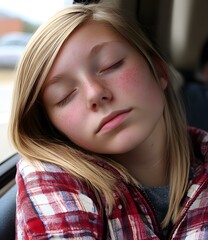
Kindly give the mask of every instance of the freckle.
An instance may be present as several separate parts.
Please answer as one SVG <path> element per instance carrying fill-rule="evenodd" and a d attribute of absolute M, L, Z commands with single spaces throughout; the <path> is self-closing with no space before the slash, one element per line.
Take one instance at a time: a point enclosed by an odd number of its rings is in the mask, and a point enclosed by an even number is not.
<path fill-rule="evenodd" d="M 135 72 L 134 69 L 130 68 L 132 69 L 129 69 L 125 71 L 123 71 L 121 75 L 119 77 L 119 82 L 118 82 L 120 86 L 124 91 L 128 91 L 128 88 L 131 87 L 132 83 L 133 85 L 133 80 L 134 78 L 136 82 L 137 76 L 135 76 Z"/>

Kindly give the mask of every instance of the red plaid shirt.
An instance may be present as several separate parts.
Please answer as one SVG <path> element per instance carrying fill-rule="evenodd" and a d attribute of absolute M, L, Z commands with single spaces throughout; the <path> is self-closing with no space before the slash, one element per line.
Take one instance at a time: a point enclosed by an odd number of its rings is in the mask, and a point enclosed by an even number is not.
<path fill-rule="evenodd" d="M 88 240 L 92 239 L 143 240 L 155 240 L 161 239 L 161 230 L 154 213 L 149 203 L 140 188 L 127 184 L 121 179 L 119 186 L 127 200 L 128 204 L 124 205 L 119 197 L 115 192 L 115 205 L 111 214 L 108 215 L 105 200 L 103 200 L 103 209 L 100 208 L 95 195 L 85 183 L 80 184 L 79 180 L 64 171 L 55 165 L 50 164 L 46 164 L 34 167 L 26 159 L 21 159 L 17 165 L 18 168 L 16 178 L 18 186 L 17 201 L 16 226 L 16 239 L 77 239 Z M 208 239 L 208 189 L 207 185 L 208 179 L 208 134 L 196 129 L 191 129 L 190 134 L 194 144 L 196 155 L 199 160 L 196 165 L 192 166 L 193 177 L 190 183 L 190 187 L 184 199 L 183 204 L 184 208 L 181 216 L 178 221 L 174 226 L 166 239 L 197 240 Z M 105 163 L 97 162 L 97 164 L 102 165 L 106 170 L 111 171 L 111 168 Z"/>

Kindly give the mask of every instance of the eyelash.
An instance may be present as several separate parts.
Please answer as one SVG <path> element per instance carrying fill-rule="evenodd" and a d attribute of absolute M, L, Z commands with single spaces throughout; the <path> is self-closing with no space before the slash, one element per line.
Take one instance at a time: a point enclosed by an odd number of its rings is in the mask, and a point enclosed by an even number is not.
<path fill-rule="evenodd" d="M 117 62 L 113 64 L 108 67 L 103 69 L 102 71 L 101 69 L 101 74 L 103 72 L 107 72 L 118 68 L 123 64 L 124 60 L 122 60 L 124 59 L 120 60 Z"/>
<path fill-rule="evenodd" d="M 68 102 L 72 96 L 74 94 L 75 90 L 73 91 L 69 94 L 63 99 L 59 102 L 57 104 L 58 107 L 62 107 L 63 106 L 67 103 L 68 103 Z"/>

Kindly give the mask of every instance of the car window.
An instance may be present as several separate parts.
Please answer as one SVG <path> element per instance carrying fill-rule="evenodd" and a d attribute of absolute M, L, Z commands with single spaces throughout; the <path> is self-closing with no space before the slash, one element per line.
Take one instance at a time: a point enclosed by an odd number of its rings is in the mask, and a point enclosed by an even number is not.
<path fill-rule="evenodd" d="M 20 46 L 25 47 L 29 40 L 32 35 L 32 33 L 20 32 L 15 32 L 17 33 L 9 32 L 11 33 L 6 33 L 1 36 L 0 37 L 0 47 L 13 46 Z"/>
<path fill-rule="evenodd" d="M 33 34 L 40 24 L 64 6 L 72 4 L 74 0 L 46 0 L 42 1 L 38 0 L 34 1 L 30 0 L 8 0 L 6 1 L 0 1 L 0 163 L 4 161 L 14 154 L 16 151 L 11 145 L 8 134 L 8 127 L 12 98 L 12 93 L 15 80 L 16 67 L 23 52 L 25 47 Z"/>

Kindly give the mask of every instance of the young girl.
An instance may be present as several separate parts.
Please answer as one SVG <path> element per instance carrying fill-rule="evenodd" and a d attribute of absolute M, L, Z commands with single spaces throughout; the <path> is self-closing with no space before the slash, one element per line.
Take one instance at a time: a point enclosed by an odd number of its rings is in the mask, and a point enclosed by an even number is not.
<path fill-rule="evenodd" d="M 16 239 L 113 239 L 124 240 L 140 239 L 144 240 L 157 239 L 208 239 L 208 193 L 207 188 L 208 136 L 206 132 L 195 129 L 187 129 L 181 108 L 171 82 L 176 81 L 171 69 L 142 33 L 141 29 L 128 19 L 118 10 L 100 4 L 90 5 L 75 5 L 62 10 L 39 28 L 32 38 L 19 65 L 14 95 L 11 122 L 11 130 L 13 142 L 22 157 L 17 166 L 17 212 Z"/>

